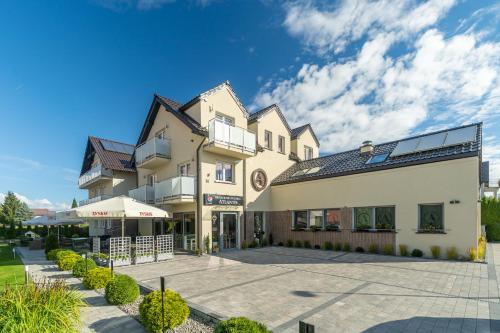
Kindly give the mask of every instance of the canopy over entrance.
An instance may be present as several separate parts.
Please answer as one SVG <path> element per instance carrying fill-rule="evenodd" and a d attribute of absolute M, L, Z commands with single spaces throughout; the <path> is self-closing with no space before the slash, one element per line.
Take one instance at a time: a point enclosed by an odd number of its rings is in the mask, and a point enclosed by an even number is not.
<path fill-rule="evenodd" d="M 87 219 L 91 220 L 98 219 L 121 219 L 122 223 L 122 237 L 124 237 L 124 221 L 127 219 L 141 219 L 164 218 L 168 218 L 169 214 L 164 210 L 155 207 L 136 200 L 126 196 L 119 196 L 87 205 L 56 213 L 56 219 Z"/>

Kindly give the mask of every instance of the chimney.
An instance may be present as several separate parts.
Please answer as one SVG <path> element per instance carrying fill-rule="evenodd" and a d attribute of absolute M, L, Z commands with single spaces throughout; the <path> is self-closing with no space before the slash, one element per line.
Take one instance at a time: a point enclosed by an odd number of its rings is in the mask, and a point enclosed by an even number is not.
<path fill-rule="evenodd" d="M 371 155 L 374 149 L 372 142 L 368 140 L 363 142 L 361 147 L 360 148 L 360 154 L 367 154 Z"/>

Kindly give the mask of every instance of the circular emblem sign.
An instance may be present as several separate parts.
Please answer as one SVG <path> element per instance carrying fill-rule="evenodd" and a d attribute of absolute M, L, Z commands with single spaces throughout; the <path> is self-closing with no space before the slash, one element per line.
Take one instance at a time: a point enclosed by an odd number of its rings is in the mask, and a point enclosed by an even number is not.
<path fill-rule="evenodd" d="M 251 177 L 251 183 L 253 188 L 257 191 L 262 191 L 267 185 L 267 176 L 264 170 L 262 169 L 257 169 L 252 172 Z"/>

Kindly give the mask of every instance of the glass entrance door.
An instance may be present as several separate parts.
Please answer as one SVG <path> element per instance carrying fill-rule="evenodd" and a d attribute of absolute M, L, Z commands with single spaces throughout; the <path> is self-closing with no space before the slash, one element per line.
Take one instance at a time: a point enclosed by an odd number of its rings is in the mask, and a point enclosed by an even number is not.
<path fill-rule="evenodd" d="M 221 223 L 222 239 L 221 243 L 223 244 L 223 249 L 227 249 L 236 248 L 238 244 L 237 243 L 238 239 L 237 238 L 237 213 L 221 213 Z"/>

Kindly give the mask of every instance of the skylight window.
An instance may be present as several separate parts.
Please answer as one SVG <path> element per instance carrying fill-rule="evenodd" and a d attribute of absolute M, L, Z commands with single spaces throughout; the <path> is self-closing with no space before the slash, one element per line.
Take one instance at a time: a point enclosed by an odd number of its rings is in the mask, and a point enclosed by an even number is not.
<path fill-rule="evenodd" d="M 307 174 L 307 175 L 312 174 L 317 172 L 322 168 L 320 167 L 315 167 L 311 168 L 307 168 L 296 171 L 292 176 L 292 177 L 301 176 Z"/>
<path fill-rule="evenodd" d="M 372 156 L 367 160 L 366 164 L 374 164 L 384 162 L 389 154 L 388 153 L 384 153 L 382 154 L 377 154 Z"/>

